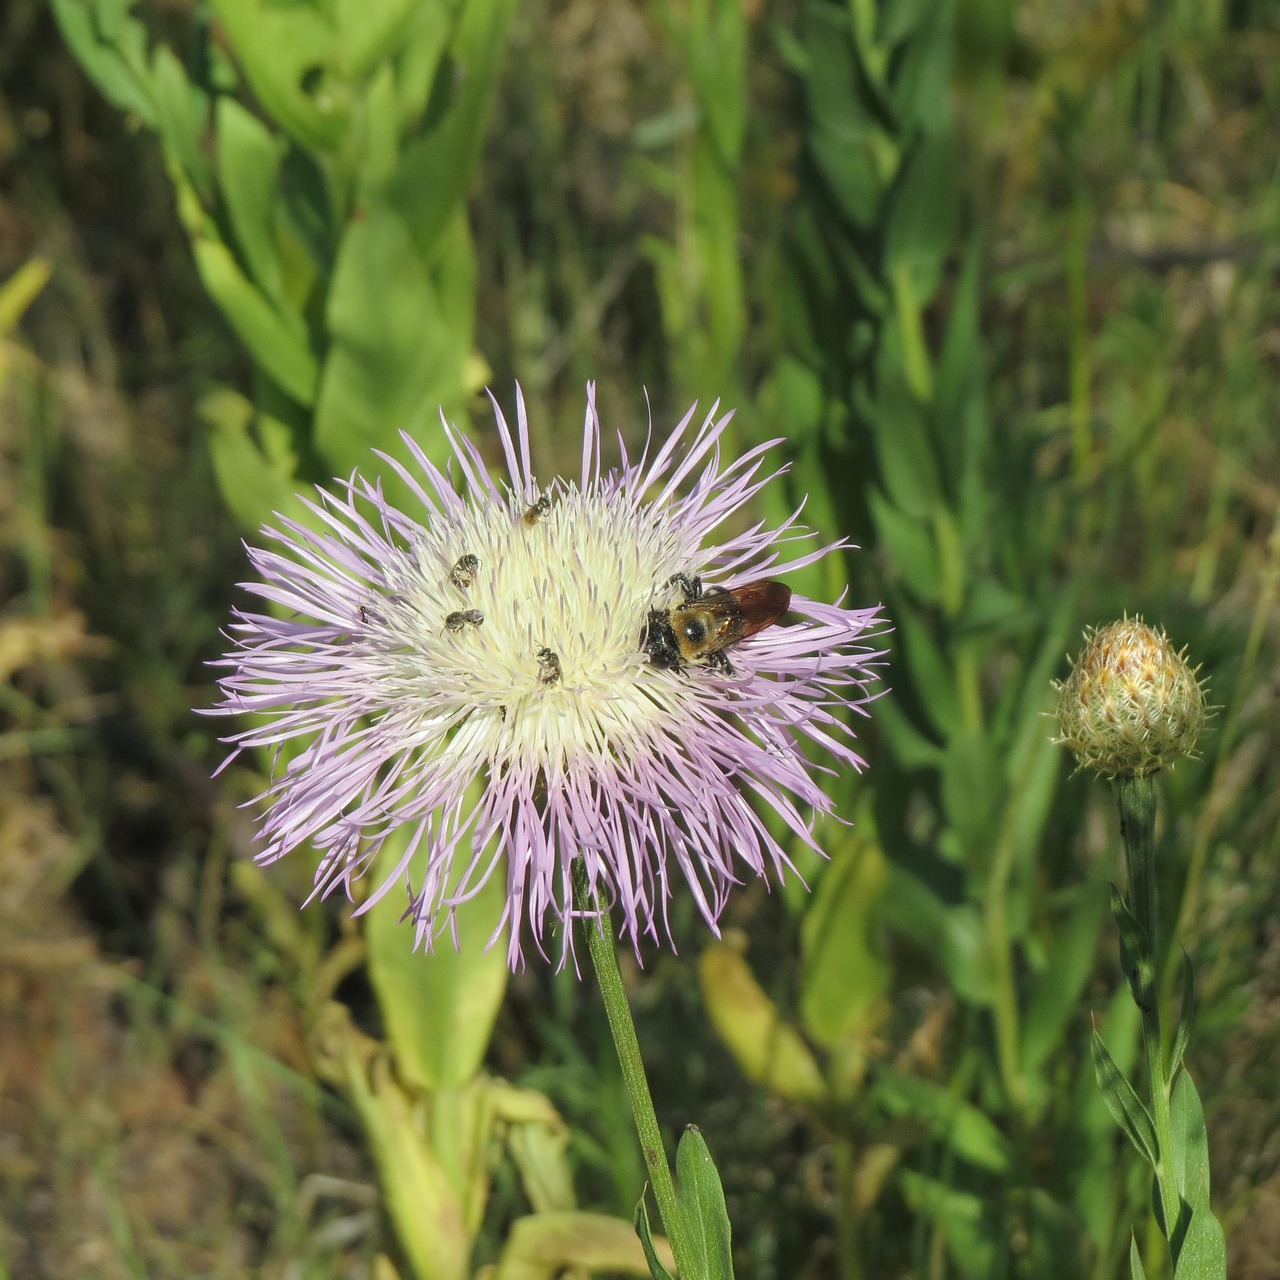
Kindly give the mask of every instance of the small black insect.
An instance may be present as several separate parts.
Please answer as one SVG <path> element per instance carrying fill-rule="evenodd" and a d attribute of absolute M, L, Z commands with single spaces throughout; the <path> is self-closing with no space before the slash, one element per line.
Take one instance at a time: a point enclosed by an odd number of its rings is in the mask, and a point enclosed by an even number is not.
<path fill-rule="evenodd" d="M 443 624 L 451 632 L 459 632 L 466 626 L 480 626 L 484 621 L 484 615 L 482 611 L 475 609 L 450 612 L 446 617 Z"/>
<path fill-rule="evenodd" d="M 468 590 L 474 582 L 479 566 L 479 558 L 473 554 L 465 554 L 459 558 L 449 573 L 449 579 L 452 584 L 462 590 Z"/>
<path fill-rule="evenodd" d="M 538 649 L 536 654 L 539 668 L 539 680 L 542 685 L 547 686 L 556 684 L 560 681 L 562 674 L 561 663 L 558 654 L 544 645 Z"/>
<path fill-rule="evenodd" d="M 543 494 L 537 501 L 528 506 L 523 514 L 522 519 L 524 524 L 531 527 L 536 524 L 549 513 L 552 505 L 552 499 L 550 494 Z"/>

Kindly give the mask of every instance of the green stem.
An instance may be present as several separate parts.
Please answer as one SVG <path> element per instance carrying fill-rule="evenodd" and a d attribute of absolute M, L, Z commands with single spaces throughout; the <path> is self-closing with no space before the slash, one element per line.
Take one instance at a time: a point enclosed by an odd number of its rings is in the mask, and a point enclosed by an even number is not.
<path fill-rule="evenodd" d="M 1172 1238 L 1180 1214 L 1180 1194 L 1174 1183 L 1171 1155 L 1173 1151 L 1169 1080 L 1160 1017 L 1160 1001 L 1154 835 L 1157 792 L 1152 778 L 1123 777 L 1117 780 L 1116 794 L 1129 877 L 1129 907 L 1140 927 L 1142 954 L 1133 958 L 1138 970 L 1135 993 L 1141 1014 L 1157 1144 L 1156 1182 L 1159 1190 L 1166 1238 Z"/>
<path fill-rule="evenodd" d="M 587 885 L 585 871 L 580 860 L 574 866 L 574 905 L 583 917 L 588 946 L 627 1091 L 644 1158 L 662 1222 L 671 1245 L 680 1277 L 694 1274 L 676 1194 L 645 1072 L 615 949 L 612 925 L 608 911 L 602 909 Z"/>

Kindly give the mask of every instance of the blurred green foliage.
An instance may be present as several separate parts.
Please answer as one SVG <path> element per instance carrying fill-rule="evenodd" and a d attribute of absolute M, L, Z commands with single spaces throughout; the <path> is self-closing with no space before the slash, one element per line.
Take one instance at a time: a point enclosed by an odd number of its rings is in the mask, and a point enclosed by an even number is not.
<path fill-rule="evenodd" d="M 161 10 L 117 0 L 52 0 L 59 33 L 114 115 L 76 77 L 35 0 L 12 7 L 0 46 L 0 159 L 15 179 L 0 226 L 4 309 L 3 582 L 5 874 L 2 902 L 18 982 L 4 997 L 5 1039 L 59 1051 L 64 1074 L 13 1068 L 15 1096 L 37 1100 L 17 1146 L 38 1154 L 5 1170 L 6 1270 L 35 1275 L 28 1237 L 43 1241 L 46 1275 L 83 1274 L 61 1238 L 92 1242 L 105 1275 L 548 1275 L 636 1266 L 630 1219 L 643 1177 L 599 1011 L 572 973 L 505 976 L 447 957 L 417 1005 L 389 909 L 360 934 L 321 911 L 295 917 L 307 867 L 257 873 L 228 802 L 254 793 L 253 762 L 209 794 L 218 748 L 184 710 L 207 693 L 241 533 L 293 504 L 293 491 L 396 451 L 401 429 L 438 449 L 438 409 L 463 420 L 479 385 L 524 383 L 542 459 L 573 458 L 583 378 L 598 377 L 605 425 L 643 434 L 642 382 L 659 428 L 695 396 L 738 405 L 737 444 L 780 436 L 791 477 L 767 517 L 805 500 L 809 525 L 862 547 L 812 569 L 798 590 L 884 602 L 894 625 L 884 693 L 860 730 L 869 773 L 831 781 L 846 819 L 820 832 L 829 862 L 795 854 L 812 892 L 742 890 L 718 944 L 678 911 L 679 951 L 630 976 L 661 1116 L 673 1129 L 696 1120 L 720 1166 L 742 1276 L 1112 1276 L 1168 1273 L 1142 1164 L 1122 1146 L 1094 1076 L 1090 1023 L 1118 1080 L 1132 1079 L 1140 1028 L 1106 919 L 1107 881 L 1123 878 L 1106 794 L 1050 746 L 1050 681 L 1083 624 L 1143 611 L 1203 663 L 1219 714 L 1203 757 L 1162 780 L 1161 898 L 1165 936 L 1196 959 L 1202 1003 L 1185 1061 L 1200 1090 L 1173 1094 L 1176 1117 L 1233 1243 L 1232 1275 L 1263 1278 L 1280 1250 L 1278 812 L 1274 622 L 1280 571 L 1277 452 L 1280 21 L 1267 3 L 1109 0 L 1075 11 L 1038 0 L 803 0 L 777 5 L 395 0 L 366 4 L 224 0 Z M 139 1139 L 127 1120 L 94 1146 L 67 1102 L 87 1088 L 111 1116 L 128 1110 L 104 1080 L 100 1031 L 122 1016 L 155 1097 L 198 1081 L 166 1149 L 225 1151 L 183 1213 L 122 1176 Z M 77 926 L 86 996 L 62 1014 L 37 930 L 57 936 Z M 53 1186 L 53 1228 L 31 1222 L 32 1187 Z M 87 1180 L 101 1192 L 84 1215 L 64 1190 Z"/>

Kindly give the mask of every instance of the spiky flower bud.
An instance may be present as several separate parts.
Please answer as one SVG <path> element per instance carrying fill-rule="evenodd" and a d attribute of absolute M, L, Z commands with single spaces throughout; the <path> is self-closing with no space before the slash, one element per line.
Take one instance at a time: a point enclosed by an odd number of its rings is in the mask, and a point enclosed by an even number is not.
<path fill-rule="evenodd" d="M 1086 644 L 1066 681 L 1054 684 L 1059 693 L 1057 714 L 1061 735 L 1058 741 L 1071 748 L 1081 764 L 1109 776 L 1147 776 L 1191 752 L 1205 721 L 1207 706 L 1203 690 L 1183 653 L 1176 652 L 1163 631 L 1154 630 L 1138 619 L 1124 619 L 1086 633 Z"/>

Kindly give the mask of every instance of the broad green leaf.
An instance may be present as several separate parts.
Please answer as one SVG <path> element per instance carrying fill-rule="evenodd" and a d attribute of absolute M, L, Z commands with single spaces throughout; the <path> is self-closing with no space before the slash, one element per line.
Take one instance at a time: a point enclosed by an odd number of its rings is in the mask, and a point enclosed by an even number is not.
<path fill-rule="evenodd" d="M 673 1258 L 670 1263 L 670 1268 L 659 1258 L 652 1233 L 645 1201 L 643 1196 L 637 1206 L 634 1221 L 634 1229 L 639 1238 L 652 1280 L 676 1280 L 673 1274 L 675 1265 Z"/>
<path fill-rule="evenodd" d="M 818 1065 L 797 1031 L 783 1020 L 777 1008 L 757 982 L 745 959 L 726 942 L 714 941 L 704 950 L 698 965 L 703 994 L 712 1025 L 750 1080 L 797 1103 L 816 1104 L 826 1098 L 827 1088 Z"/>
<path fill-rule="evenodd" d="M 232 254 L 221 241 L 202 234 L 195 239 L 193 251 L 198 271 L 206 288 L 261 369 L 287 394 L 303 406 L 312 404 L 316 392 L 317 367 L 304 329 L 298 320 L 281 313 L 242 273 Z"/>
<path fill-rule="evenodd" d="M 889 1116 L 908 1119 L 921 1126 L 930 1139 L 943 1144 L 958 1157 L 992 1173 L 1005 1173 L 1011 1166 L 1011 1150 L 1007 1138 L 981 1110 L 957 1097 L 943 1085 L 892 1068 L 883 1068 L 877 1074 L 871 1093 L 875 1104 Z"/>
<path fill-rule="evenodd" d="M 1099 927 L 1107 904 L 1106 888 L 1098 881 L 1087 881 L 1079 887 L 1075 909 L 1054 935 L 1045 962 L 1036 976 L 1022 1031 L 1022 1062 L 1024 1072 L 1029 1075 L 1037 1073 L 1058 1045 L 1091 972 L 1096 951 Z"/>
<path fill-rule="evenodd" d="M 684 1225 L 685 1240 L 691 1252 L 693 1275 L 700 1280 L 732 1280 L 733 1274 L 730 1224 L 721 1181 L 708 1148 L 699 1130 L 688 1125 L 679 1143 L 676 1157 L 677 1203 Z"/>
<path fill-rule="evenodd" d="M 1180 1240 L 1176 1232 L 1172 1244 L 1175 1259 L 1175 1280 L 1226 1280 L 1226 1245 L 1223 1231 L 1213 1214 L 1210 1201 L 1210 1170 L 1206 1128 L 1202 1104 L 1190 1075 L 1184 1070 L 1179 1075 L 1173 1089 L 1171 1103 L 1172 1139 L 1174 1147 L 1171 1158 L 1181 1198 L 1190 1210 L 1190 1220 Z"/>
<path fill-rule="evenodd" d="M 464 376 L 473 333 L 475 264 L 465 212 L 460 206 L 431 263 L 421 260 L 401 218 L 390 207 L 374 204 L 346 230 L 330 290 L 327 316 L 331 339 L 316 409 L 315 444 L 337 474 L 368 465 L 374 448 L 401 454 L 399 432 L 413 431 L 431 454 L 443 455 L 444 443 L 437 426 L 439 410 L 455 413 L 465 398 Z"/>
<path fill-rule="evenodd" d="M 209 446 L 215 474 L 223 500 L 243 530 L 256 532 L 277 513 L 297 517 L 300 513 L 293 458 L 269 438 L 262 446 L 253 438 L 252 429 L 256 422 L 260 431 L 283 433 L 283 426 L 255 413 L 254 407 L 239 394 L 224 388 L 206 394 L 197 405 L 197 413 L 210 429 Z"/>
<path fill-rule="evenodd" d="M 887 497 L 898 510 L 917 519 L 931 521 L 937 511 L 945 507 L 945 498 L 925 408 L 910 389 L 900 372 L 887 374 L 871 416 L 874 444 Z"/>
<path fill-rule="evenodd" d="M 941 574 L 936 546 L 931 531 L 931 524 L 904 513 L 887 500 L 878 486 L 869 483 L 866 498 L 875 526 L 877 544 L 887 555 L 892 569 L 901 575 L 904 585 L 921 602 L 934 605 L 941 603 Z"/>
<path fill-rule="evenodd" d="M 203 150 L 204 138 L 208 126 L 209 102 L 207 94 L 191 82 L 182 65 L 166 45 L 159 45 L 154 53 L 152 82 L 157 108 L 157 125 L 164 144 L 173 162 L 178 164 L 203 201 L 212 197 L 212 184 L 209 166 Z"/>
<path fill-rule="evenodd" d="M 955 140 L 948 131 L 924 136 L 907 154 L 888 198 L 884 214 L 885 240 L 885 269 L 889 276 L 903 269 L 912 273 L 916 297 L 923 302 L 933 295 L 955 237 L 959 211 L 958 188 L 958 158 Z"/>
<path fill-rule="evenodd" d="M 964 1280 L 986 1280 L 1000 1273 L 995 1264 L 1004 1247 L 999 1224 L 992 1205 L 979 1196 L 913 1170 L 904 1170 L 900 1175 L 900 1183 L 907 1203 L 913 1212 L 939 1224 L 957 1270 Z"/>
<path fill-rule="evenodd" d="M 429 124 L 426 131 L 406 144 L 397 171 L 385 189 L 390 206 L 400 215 L 420 258 L 432 260 L 439 239 L 463 211 L 463 203 L 480 155 L 486 121 L 496 90 L 507 28 L 516 0 L 470 0 L 461 8 L 457 32 L 445 57 L 457 69 L 452 78 L 454 95 Z"/>
<path fill-rule="evenodd" d="M 145 53 L 130 52 L 130 43 L 145 50 L 146 35 L 144 26 L 133 17 L 122 18 L 116 23 L 117 33 L 122 23 L 130 24 L 134 32 L 134 40 L 123 44 L 100 29 L 99 7 L 90 0 L 51 0 L 54 15 L 63 36 L 79 63 L 107 99 L 120 110 L 134 114 L 149 126 L 156 127 L 158 111 Z"/>
<path fill-rule="evenodd" d="M 376 65 L 384 61 L 401 46 L 418 8 L 428 6 L 446 8 L 440 0 L 335 0 L 332 11 L 337 34 L 335 45 L 338 69 L 345 80 L 352 83 L 359 83 L 371 74 Z"/>
<path fill-rule="evenodd" d="M 418 1280 L 466 1280 L 472 1241 L 465 1225 L 460 1200 L 423 1128 L 420 1105 L 400 1085 L 386 1050 L 354 1028 L 347 1008 L 332 1002 L 321 1016 L 312 1038 L 312 1058 L 321 1077 L 343 1088 L 359 1114 L 379 1170 L 387 1211 Z"/>
<path fill-rule="evenodd" d="M 284 282 L 275 222 L 275 203 L 282 153 L 276 137 L 254 116 L 229 96 L 221 95 L 216 103 L 215 118 L 219 181 L 237 247 L 255 283 L 276 305 L 284 305 Z"/>
<path fill-rule="evenodd" d="M 337 149 L 345 135 L 352 104 L 350 88 L 333 73 L 338 58 L 336 33 L 322 6 L 307 4 L 279 4 L 266 0 L 212 0 L 213 7 L 227 32 L 239 64 L 268 116 L 303 145 L 325 152 Z"/>
<path fill-rule="evenodd" d="M 1095 1029 L 1091 1038 L 1092 1057 L 1098 1086 L 1113 1118 L 1129 1138 L 1132 1144 L 1154 1169 L 1158 1164 L 1156 1136 L 1150 1114 L 1123 1073 L 1118 1069 L 1101 1037 Z"/>
<path fill-rule="evenodd" d="M 402 1078 L 425 1091 L 462 1086 L 479 1070 L 506 987 L 508 976 L 505 933 L 490 944 L 506 903 L 505 867 L 500 863 L 479 893 L 456 909 L 457 945 L 447 931 L 428 954 L 414 948 L 414 926 L 403 919 L 408 900 L 403 883 L 393 885 L 379 901 L 365 911 L 369 973 Z M 379 866 L 390 875 L 409 837 L 404 828 L 390 836 L 379 857 Z"/>
<path fill-rule="evenodd" d="M 972 903 L 945 903 L 921 878 L 902 867 L 891 857 L 889 862 L 890 882 L 882 901 L 886 924 L 903 932 L 929 955 L 962 998 L 977 1005 L 988 1005 L 991 999 L 990 982 L 984 958 L 982 923 Z M 878 704 L 882 709 L 887 699 Z"/>
<path fill-rule="evenodd" d="M 831 861 L 822 872 L 802 926 L 801 1012 L 806 1030 L 820 1044 L 830 1047 L 868 1024 L 872 1011 L 881 1004 L 890 976 L 889 964 L 871 942 L 871 925 L 888 878 L 883 852 L 872 841 L 848 838 L 832 851 Z"/>

